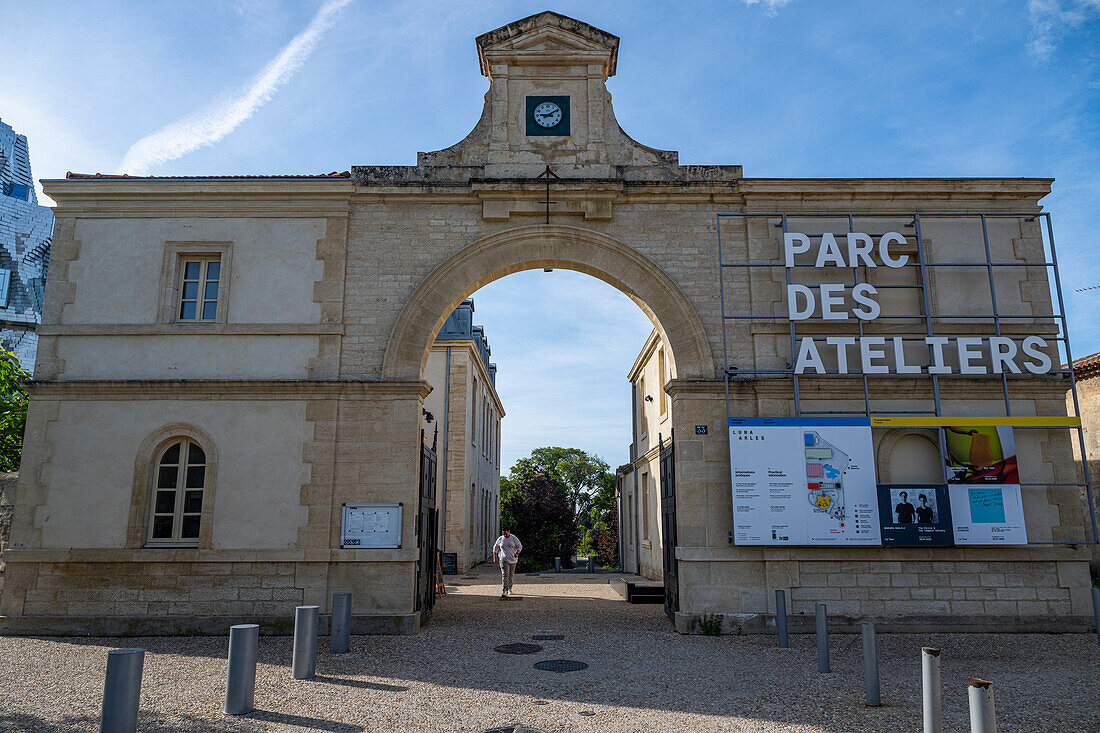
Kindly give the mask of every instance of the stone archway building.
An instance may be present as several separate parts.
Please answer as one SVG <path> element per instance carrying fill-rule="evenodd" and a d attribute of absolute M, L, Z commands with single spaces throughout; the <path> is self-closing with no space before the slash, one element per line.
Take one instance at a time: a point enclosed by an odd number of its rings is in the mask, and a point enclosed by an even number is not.
<path fill-rule="evenodd" d="M 676 152 L 654 150 L 629 139 L 616 120 L 605 81 L 616 72 L 618 37 L 549 11 L 510 24 L 476 39 L 481 70 L 490 80 L 483 115 L 469 136 L 452 148 L 418 155 L 416 166 L 365 166 L 322 176 L 179 178 L 79 175 L 43 183 L 57 205 L 53 256 L 0 614 L 6 629 L 223 630 L 227 618 L 287 619 L 301 602 L 328 607 L 330 593 L 351 590 L 359 630 L 414 631 L 420 622 L 415 599 L 417 478 L 428 350 L 444 320 L 474 289 L 510 273 L 541 266 L 574 269 L 596 276 L 626 293 L 650 316 L 670 355 L 672 379 L 666 384 L 675 435 L 681 629 L 704 613 L 743 614 L 748 629 L 774 611 L 771 588 L 790 589 L 796 613 L 826 598 L 840 614 L 915 617 L 937 624 L 1025 617 L 1056 626 L 1089 611 L 1087 553 L 1062 545 L 967 550 L 734 547 L 731 543 L 730 475 L 715 214 L 730 211 L 1038 211 L 1049 179 L 751 179 L 736 165 L 680 165 Z M 147 514 L 135 508 L 134 487 L 156 486 L 155 466 L 133 469 L 150 440 L 177 424 L 201 431 L 217 454 L 217 476 L 200 534 L 150 546 Z M 1053 434 L 1024 445 L 1050 487 L 1033 494 L 1035 541 L 1067 539 L 1084 526 L 1076 494 L 1055 487 L 1074 471 L 1067 437 Z M 403 504 L 400 548 L 340 549 L 342 505 L 359 501 Z M 791 415 L 789 388 L 774 381 L 734 383 L 730 407 L 745 415 Z M 742 363 L 782 363 L 791 359 L 784 333 L 737 332 L 732 347 Z M 782 278 L 748 283 L 732 308 L 782 308 Z M 1065 393 L 1059 379 L 1038 383 L 1022 398 L 1031 414 L 1057 414 Z M 729 244 L 753 253 L 775 233 L 745 221 Z M 1016 257 L 1043 256 L 1036 224 L 1017 223 Z M 568 134 L 542 134 L 531 115 L 541 103 L 567 119 Z M 1049 294 L 1028 278 L 1016 284 L 1016 298 L 1049 307 Z M 986 387 L 947 389 L 947 401 L 997 399 Z M 844 390 L 814 395 L 818 401 L 851 399 Z M 546 205 L 546 169 L 550 168 L 553 207 Z"/>

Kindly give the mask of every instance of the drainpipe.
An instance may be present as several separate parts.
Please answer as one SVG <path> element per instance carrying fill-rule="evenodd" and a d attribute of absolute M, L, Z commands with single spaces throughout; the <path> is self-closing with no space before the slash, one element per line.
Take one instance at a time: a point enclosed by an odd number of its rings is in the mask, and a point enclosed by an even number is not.
<path fill-rule="evenodd" d="M 446 552 L 446 515 L 448 491 L 447 457 L 448 453 L 448 440 L 449 434 L 448 429 L 451 357 L 451 349 L 449 345 L 446 350 L 444 405 L 442 423 L 442 427 L 444 435 L 442 450 L 443 497 L 440 513 L 440 521 L 442 532 L 440 544 L 441 552 Z"/>
<path fill-rule="evenodd" d="M 640 575 L 640 535 L 638 531 L 639 512 L 638 499 L 639 494 L 638 487 L 638 467 L 634 466 L 632 473 L 633 495 L 633 517 L 631 518 L 633 529 L 635 563 L 634 574 Z M 638 444 L 637 384 L 636 382 L 632 384 L 632 434 L 633 438 L 632 449 L 632 463 L 636 456 Z"/>

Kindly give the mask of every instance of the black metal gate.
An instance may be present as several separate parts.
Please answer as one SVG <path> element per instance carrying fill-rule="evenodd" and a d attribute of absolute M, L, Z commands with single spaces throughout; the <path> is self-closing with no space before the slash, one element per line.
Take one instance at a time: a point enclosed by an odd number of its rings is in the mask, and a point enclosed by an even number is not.
<path fill-rule="evenodd" d="M 659 435 L 660 485 L 662 528 L 663 574 L 666 614 L 675 622 L 675 614 L 679 609 L 678 570 L 676 555 L 677 536 L 676 529 L 674 438 L 674 433 L 668 444 L 664 444 L 663 440 Z"/>
<path fill-rule="evenodd" d="M 438 428 L 429 447 L 425 442 L 423 429 L 421 433 L 421 442 L 419 485 L 419 504 L 417 525 L 419 558 L 416 580 L 416 608 L 420 613 L 420 624 L 425 624 L 430 616 L 434 605 L 436 592 L 435 583 L 438 519 L 438 511 L 435 505 L 436 501 L 437 465 L 436 443 L 438 438 Z"/>

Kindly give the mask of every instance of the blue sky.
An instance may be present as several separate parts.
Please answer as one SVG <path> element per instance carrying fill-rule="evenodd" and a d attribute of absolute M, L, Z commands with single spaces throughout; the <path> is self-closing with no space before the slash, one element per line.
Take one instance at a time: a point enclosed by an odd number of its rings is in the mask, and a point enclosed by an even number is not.
<path fill-rule="evenodd" d="M 1100 180 L 1100 0 L 986 0 L 982 2 L 783 0 L 708 2 L 429 2 L 226 0 L 180 2 L 0 2 L 0 45 L 7 59 L 0 91 L 0 118 L 29 137 L 35 175 L 47 179 L 73 171 L 121 172 L 123 159 L 162 175 L 325 172 L 362 164 L 413 164 L 416 151 L 440 149 L 464 137 L 478 119 L 487 82 L 478 72 L 474 36 L 548 7 L 621 36 L 618 75 L 609 81 L 617 116 L 627 133 L 646 145 L 679 151 L 682 163 L 740 163 L 749 177 L 1033 176 L 1058 179 L 1045 205 L 1053 212 L 1075 356 L 1100 351 L 1100 290 L 1074 292 L 1100 282 L 1096 252 Z M 600 454 L 613 465 L 625 461 L 630 428 L 627 371 L 650 326 L 635 306 L 607 285 L 572 272 L 514 274 L 476 294 L 478 321 L 484 323 L 501 371 L 501 393 L 509 413 L 503 434 L 504 466 L 540 444 L 569 442 Z M 151 163 L 136 143 L 159 131 L 180 127 L 217 141 Z"/>

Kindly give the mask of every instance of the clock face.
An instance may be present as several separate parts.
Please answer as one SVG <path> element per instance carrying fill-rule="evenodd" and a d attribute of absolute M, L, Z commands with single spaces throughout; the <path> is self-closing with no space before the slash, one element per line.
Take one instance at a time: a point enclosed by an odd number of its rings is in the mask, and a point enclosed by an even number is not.
<path fill-rule="evenodd" d="M 535 107 L 533 114 L 534 120 L 540 127 L 547 128 L 551 128 L 556 126 L 562 121 L 562 110 L 558 105 L 552 102 L 544 102 Z"/>

